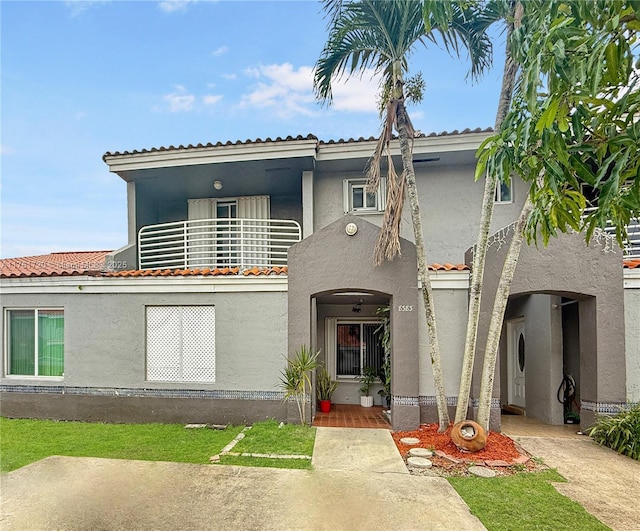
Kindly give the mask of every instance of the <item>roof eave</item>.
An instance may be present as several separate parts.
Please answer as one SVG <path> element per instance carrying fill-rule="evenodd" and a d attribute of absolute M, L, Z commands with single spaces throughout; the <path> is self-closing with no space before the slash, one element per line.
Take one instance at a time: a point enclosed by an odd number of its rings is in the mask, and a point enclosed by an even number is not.
<path fill-rule="evenodd" d="M 103 158 L 110 171 L 119 174 L 130 171 L 161 168 L 248 161 L 311 157 L 316 158 L 317 139 L 303 139 L 271 142 L 260 142 L 194 147 L 173 148 L 129 153 L 106 153 Z"/>

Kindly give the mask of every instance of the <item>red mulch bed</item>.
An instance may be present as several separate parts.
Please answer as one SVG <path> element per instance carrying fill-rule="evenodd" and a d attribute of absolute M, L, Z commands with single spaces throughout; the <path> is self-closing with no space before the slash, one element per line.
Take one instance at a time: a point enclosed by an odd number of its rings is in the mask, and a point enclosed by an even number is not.
<path fill-rule="evenodd" d="M 431 459 L 433 465 L 448 475 L 452 473 L 463 473 L 471 463 L 489 467 L 503 474 L 513 472 L 517 468 L 533 469 L 538 468 L 525 451 L 517 446 L 511 438 L 499 433 L 489 432 L 487 436 L 487 444 L 483 450 L 471 453 L 459 450 L 452 441 L 450 436 L 451 426 L 444 433 L 438 433 L 438 423 L 434 424 L 422 425 L 418 430 L 399 432 L 393 432 L 392 436 L 402 457 L 406 460 L 410 449 L 419 447 L 429 449 L 437 453 Z M 414 437 L 419 439 L 420 443 L 416 445 L 404 445 L 399 440 L 406 437 Z"/>

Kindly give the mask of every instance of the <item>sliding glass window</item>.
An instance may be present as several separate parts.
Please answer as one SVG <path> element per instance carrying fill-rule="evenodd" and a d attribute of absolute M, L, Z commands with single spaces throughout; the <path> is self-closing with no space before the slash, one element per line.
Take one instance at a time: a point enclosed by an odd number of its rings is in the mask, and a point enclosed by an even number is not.
<path fill-rule="evenodd" d="M 7 331 L 7 348 L 8 352 L 7 369 L 7 375 L 34 376 L 63 376 L 64 370 L 64 311 L 56 309 L 16 309 L 6 311 Z"/>

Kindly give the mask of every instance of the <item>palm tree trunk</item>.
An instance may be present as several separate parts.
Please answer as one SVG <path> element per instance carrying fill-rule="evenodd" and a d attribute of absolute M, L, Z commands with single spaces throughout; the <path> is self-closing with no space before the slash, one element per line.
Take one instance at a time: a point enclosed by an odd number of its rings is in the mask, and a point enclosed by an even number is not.
<path fill-rule="evenodd" d="M 496 294 L 488 332 L 483 365 L 479 401 L 479 405 L 477 422 L 488 432 L 491 408 L 491 400 L 493 392 L 495 372 L 499 343 L 502 332 L 503 321 L 512 282 L 522 245 L 524 232 L 528 218 L 533 208 L 533 204 L 528 197 L 514 226 L 514 233 L 504 263 Z"/>
<path fill-rule="evenodd" d="M 478 235 L 474 249 L 470 283 L 470 295 L 467 328 L 455 419 L 455 423 L 464 421 L 467 417 L 476 348 L 478 326 L 481 303 L 481 297 L 488 239 L 493 212 L 495 191 L 498 178 L 495 172 L 490 172 L 485 179 L 481 215 Z M 514 12 L 517 20 L 513 23 L 508 23 L 506 41 L 505 62 L 503 70 L 502 86 L 495 121 L 494 130 L 498 132 L 510 107 L 518 68 L 511 56 L 508 44 L 515 25 L 519 25 L 522 14 L 522 7 L 519 1 L 514 4 Z"/>
<path fill-rule="evenodd" d="M 429 340 L 429 350 L 433 373 L 436 401 L 439 423 L 439 431 L 444 432 L 450 423 L 446 402 L 443 372 L 438 338 L 432 289 L 427 264 L 422 225 L 413 161 L 412 149 L 411 144 L 413 140 L 409 138 L 408 120 L 403 102 L 399 101 L 397 112 L 397 127 L 405 180 L 407 184 L 407 192 L 409 197 L 416 249 L 418 276 L 420 280 Z"/>

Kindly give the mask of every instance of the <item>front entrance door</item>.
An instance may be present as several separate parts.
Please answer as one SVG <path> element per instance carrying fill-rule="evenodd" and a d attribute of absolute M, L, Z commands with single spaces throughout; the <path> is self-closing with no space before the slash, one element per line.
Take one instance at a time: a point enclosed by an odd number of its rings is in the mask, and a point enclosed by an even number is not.
<path fill-rule="evenodd" d="M 526 405 L 525 396 L 525 374 L 526 350 L 524 318 L 512 320 L 507 323 L 508 341 L 508 352 L 507 356 L 508 368 L 508 400 L 509 404 L 525 409 Z"/>

